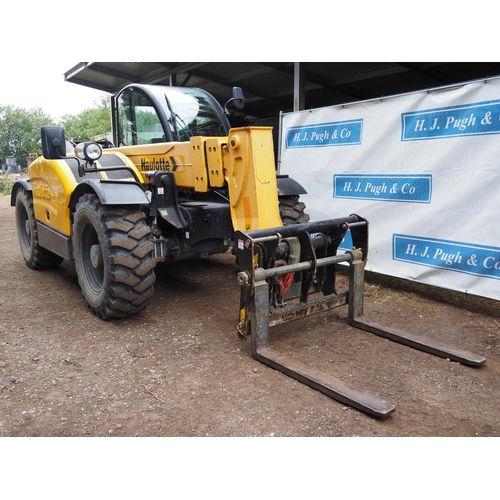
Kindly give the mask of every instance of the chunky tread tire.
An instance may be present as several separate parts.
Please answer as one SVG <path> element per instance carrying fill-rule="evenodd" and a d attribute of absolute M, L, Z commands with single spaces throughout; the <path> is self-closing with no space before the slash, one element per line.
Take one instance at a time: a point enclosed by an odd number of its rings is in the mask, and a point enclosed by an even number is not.
<path fill-rule="evenodd" d="M 20 188 L 16 196 L 15 211 L 17 233 L 22 254 L 27 266 L 35 270 L 59 267 L 58 266 L 63 262 L 63 258 L 44 248 L 39 245 L 33 202 L 32 194 Z"/>
<path fill-rule="evenodd" d="M 310 220 L 310 216 L 305 211 L 306 207 L 304 203 L 299 201 L 299 196 L 291 196 L 285 197 L 279 197 L 279 207 L 280 217 L 284 226 L 308 222 Z M 232 253 L 235 257 L 235 260 L 237 267 L 239 264 L 234 247 L 232 249 Z"/>
<path fill-rule="evenodd" d="M 290 225 L 294 224 L 305 223 L 310 220 L 310 216 L 305 213 L 305 204 L 299 201 L 299 196 L 294 196 L 292 197 L 279 197 L 279 206 L 280 214 L 282 221 L 283 225 Z"/>
<path fill-rule="evenodd" d="M 76 205 L 74 218 L 73 233 L 75 265 L 79 283 L 84 297 L 91 311 L 101 319 L 123 318 L 131 316 L 146 308 L 153 296 L 153 285 L 156 279 L 154 272 L 155 263 L 153 244 L 150 240 L 150 228 L 147 224 L 145 214 L 136 207 L 110 207 L 101 205 L 95 194 L 84 194 Z"/>

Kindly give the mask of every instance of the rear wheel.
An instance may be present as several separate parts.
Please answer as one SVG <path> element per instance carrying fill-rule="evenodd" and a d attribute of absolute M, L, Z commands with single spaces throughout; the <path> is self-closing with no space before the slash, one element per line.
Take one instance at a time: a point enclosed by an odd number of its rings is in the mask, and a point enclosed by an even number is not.
<path fill-rule="evenodd" d="M 54 268 L 60 265 L 64 259 L 39 245 L 32 195 L 23 189 L 19 189 L 16 197 L 15 212 L 17 232 L 20 246 L 23 257 L 28 267 L 32 269 Z"/>
<path fill-rule="evenodd" d="M 90 309 L 95 315 L 102 319 L 121 318 L 133 315 L 144 309 L 150 303 L 153 293 L 153 285 L 156 278 L 154 272 L 155 262 L 153 254 L 153 244 L 150 240 L 150 228 L 146 223 L 145 214 L 137 207 L 111 207 L 101 205 L 95 194 L 85 194 L 78 203 L 75 210 L 73 232 L 75 266 L 80 287 Z"/>
<path fill-rule="evenodd" d="M 305 204 L 299 201 L 299 196 L 291 196 L 287 197 L 281 196 L 283 197 L 279 197 L 279 210 L 283 225 L 289 225 L 303 223 L 310 221 L 310 216 L 305 213 Z"/>

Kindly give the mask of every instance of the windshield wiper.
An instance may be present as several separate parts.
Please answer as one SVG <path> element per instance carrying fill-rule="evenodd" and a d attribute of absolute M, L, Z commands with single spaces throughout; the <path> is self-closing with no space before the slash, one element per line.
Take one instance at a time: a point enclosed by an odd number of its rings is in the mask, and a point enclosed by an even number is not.
<path fill-rule="evenodd" d="M 179 123 L 183 127 L 183 131 L 185 130 L 188 136 L 195 136 L 189 129 L 187 125 L 184 121 L 173 109 L 166 95 L 165 94 L 165 99 L 171 116 L 168 119 L 169 122 L 173 127 L 178 140 L 180 141 L 180 135 L 178 125 Z"/>

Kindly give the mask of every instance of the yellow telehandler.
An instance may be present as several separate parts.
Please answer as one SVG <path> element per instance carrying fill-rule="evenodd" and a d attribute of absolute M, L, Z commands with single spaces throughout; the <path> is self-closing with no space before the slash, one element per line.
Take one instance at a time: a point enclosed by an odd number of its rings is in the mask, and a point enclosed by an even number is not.
<path fill-rule="evenodd" d="M 156 264 L 164 260 L 206 256 L 233 250 L 239 267 L 238 280 L 241 292 L 237 334 L 243 339 L 251 333 L 253 355 L 257 359 L 315 388 L 336 399 L 377 417 L 386 417 L 394 411 L 393 405 L 271 349 L 269 331 L 272 326 L 348 304 L 350 325 L 433 354 L 474 366 L 483 365 L 485 358 L 434 341 L 371 322 L 363 317 L 363 279 L 368 250 L 368 220 L 356 215 L 311 223 L 299 196 L 307 192 L 293 178 L 276 174 L 271 127 L 230 127 L 226 114 L 229 105 L 242 110 L 245 100 L 240 88 L 233 89 L 233 96 L 223 109 L 209 94 L 199 89 L 131 84 L 111 99 L 113 143 L 104 148 L 96 142 L 71 143 L 61 127 L 47 126 L 41 129 L 43 155 L 29 166 L 29 178 L 17 181 L 12 190 L 11 203 L 16 209 L 16 222 L 21 251 L 27 265 L 33 269 L 56 267 L 65 259 L 74 262 L 79 284 L 88 307 L 95 315 L 104 320 L 128 317 L 144 309 L 152 299 Z M 350 266 L 349 290 L 338 292 L 335 285 L 336 267 L 342 261 Z M 352 250 L 338 256 L 338 247 L 345 237 L 352 238 Z"/>

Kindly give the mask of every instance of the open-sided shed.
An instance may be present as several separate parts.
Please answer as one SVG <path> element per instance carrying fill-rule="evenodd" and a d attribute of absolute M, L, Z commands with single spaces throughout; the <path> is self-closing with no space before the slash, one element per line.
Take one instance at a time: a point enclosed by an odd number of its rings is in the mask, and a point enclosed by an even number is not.
<path fill-rule="evenodd" d="M 287 112 L 358 101 L 459 83 L 499 75 L 500 63 L 494 62 L 408 62 L 404 63 L 386 62 L 308 62 L 304 63 L 284 62 L 101 62 L 80 62 L 63 75 L 66 81 L 114 94 L 129 83 L 139 83 L 186 86 L 202 88 L 212 94 L 221 103 L 230 98 L 232 86 L 242 87 L 245 97 L 245 111 L 248 115 L 261 119 L 276 117 L 280 111 Z"/>

